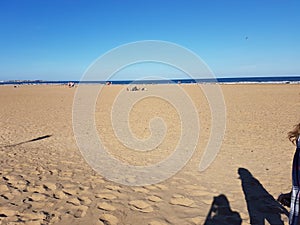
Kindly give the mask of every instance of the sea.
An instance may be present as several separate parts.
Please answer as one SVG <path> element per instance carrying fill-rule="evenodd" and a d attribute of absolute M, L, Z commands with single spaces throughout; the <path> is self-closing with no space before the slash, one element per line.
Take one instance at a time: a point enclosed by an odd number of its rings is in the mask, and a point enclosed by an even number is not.
<path fill-rule="evenodd" d="M 176 79 L 154 80 L 118 80 L 96 81 L 80 81 L 76 80 L 58 81 L 36 80 L 18 80 L 0 81 L 0 85 L 37 85 L 46 84 L 51 85 L 67 84 L 71 82 L 75 84 L 115 84 L 119 85 L 138 84 L 172 84 L 177 83 L 175 84 L 181 83 L 185 84 L 194 83 L 223 83 L 227 84 L 242 83 L 294 83 L 300 83 L 300 75 L 298 76 L 281 76 L 249 77 L 239 77 L 217 78 L 212 78 L 190 79 Z"/>

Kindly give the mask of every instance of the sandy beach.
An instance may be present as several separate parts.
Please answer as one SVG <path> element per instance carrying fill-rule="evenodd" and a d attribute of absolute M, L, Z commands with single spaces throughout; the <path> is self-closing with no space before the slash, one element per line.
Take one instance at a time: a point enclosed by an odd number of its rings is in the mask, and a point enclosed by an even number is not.
<path fill-rule="evenodd" d="M 199 164 L 210 136 L 211 126 L 211 111 L 205 95 L 197 85 L 180 85 L 191 99 L 197 111 L 200 127 L 200 136 L 191 159 L 182 170 L 168 179 L 157 184 L 141 186 L 131 186 L 115 183 L 93 170 L 83 157 L 76 143 L 73 131 L 72 120 L 73 98 L 78 87 L 72 88 L 55 85 L 26 85 L 15 88 L 11 86 L 0 86 L 0 224 L 42 224 L 143 225 L 186 224 L 217 225 L 220 220 L 233 225 L 250 224 L 260 220 L 260 224 L 288 224 L 287 209 L 278 204 L 276 197 L 283 192 L 289 192 L 291 187 L 291 165 L 295 147 L 287 140 L 287 133 L 299 121 L 300 101 L 300 84 L 221 84 L 226 110 L 226 128 L 221 148 L 217 156 L 210 166 L 203 172 L 199 172 Z M 111 121 L 111 112 L 115 99 L 126 86 L 110 85 L 103 88 L 98 98 L 95 113 L 95 122 L 99 137 L 109 153 L 119 160 L 138 166 L 146 166 L 159 162 L 171 154 L 180 138 L 181 119 L 176 110 L 169 102 L 152 96 L 136 103 L 130 112 L 128 120 L 131 130 L 136 137 L 142 139 L 151 136 L 149 122 L 154 117 L 161 117 L 168 128 L 162 142 L 153 151 L 139 152 L 133 151 L 116 138 Z M 163 90 L 174 95 L 169 85 L 147 85 L 147 93 Z M 126 92 L 127 95 L 138 95 L 143 92 Z M 114 171 L 114 164 L 108 170 Z"/>

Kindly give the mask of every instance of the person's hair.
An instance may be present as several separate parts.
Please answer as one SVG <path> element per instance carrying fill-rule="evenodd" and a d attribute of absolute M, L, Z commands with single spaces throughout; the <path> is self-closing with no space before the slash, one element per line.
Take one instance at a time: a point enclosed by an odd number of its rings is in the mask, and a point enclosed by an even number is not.
<path fill-rule="evenodd" d="M 300 135 L 300 123 L 296 124 L 298 125 L 295 125 L 293 130 L 289 132 L 288 133 L 288 137 L 290 141 L 294 144 L 296 144 L 296 142 Z"/>

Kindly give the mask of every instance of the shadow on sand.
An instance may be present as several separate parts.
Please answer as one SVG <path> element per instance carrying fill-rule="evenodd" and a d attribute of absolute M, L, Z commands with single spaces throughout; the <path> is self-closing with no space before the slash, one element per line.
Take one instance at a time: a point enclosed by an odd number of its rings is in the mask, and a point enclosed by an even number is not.
<path fill-rule="evenodd" d="M 264 225 L 266 220 L 271 225 L 284 225 L 284 223 L 281 219 L 281 214 L 289 215 L 288 211 L 275 200 L 272 195 L 268 193 L 260 182 L 254 177 L 252 175 L 247 169 L 243 168 L 239 168 L 238 171 L 242 184 L 242 188 L 244 192 L 245 198 L 246 201 L 250 219 L 250 225 Z"/>
<path fill-rule="evenodd" d="M 50 137 L 53 135 L 43 135 L 45 136 L 41 136 L 33 139 L 18 143 L 9 145 L 2 146 L 5 147 L 13 147 L 27 143 L 33 142 L 45 139 Z"/>
<path fill-rule="evenodd" d="M 216 197 L 215 196 L 205 222 L 204 225 L 241 225 L 242 221 L 240 215 L 236 212 L 231 210 L 229 202 L 226 196 L 224 195 L 220 195 Z"/>

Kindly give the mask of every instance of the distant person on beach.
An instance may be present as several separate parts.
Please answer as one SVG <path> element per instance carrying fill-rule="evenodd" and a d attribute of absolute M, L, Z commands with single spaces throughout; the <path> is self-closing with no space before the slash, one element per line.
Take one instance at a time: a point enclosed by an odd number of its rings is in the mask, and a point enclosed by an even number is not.
<path fill-rule="evenodd" d="M 288 137 L 291 142 L 296 146 L 296 151 L 294 155 L 292 169 L 292 189 L 290 193 L 281 194 L 278 198 L 278 201 L 285 206 L 286 206 L 290 207 L 290 211 L 289 222 L 290 225 L 300 225 L 299 211 L 299 207 L 300 203 L 299 204 L 300 194 L 300 123 L 296 125 L 295 125 L 294 129 L 288 133 Z"/>

